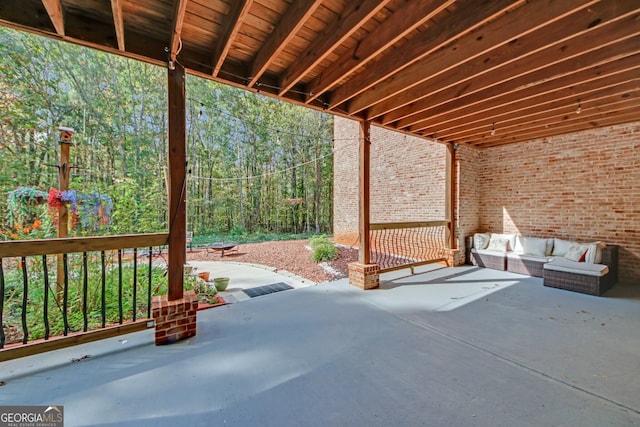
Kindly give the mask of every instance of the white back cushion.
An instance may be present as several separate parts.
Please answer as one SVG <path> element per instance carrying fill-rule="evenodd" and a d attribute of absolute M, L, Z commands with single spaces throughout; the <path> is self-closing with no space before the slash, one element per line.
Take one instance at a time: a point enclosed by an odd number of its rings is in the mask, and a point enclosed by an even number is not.
<path fill-rule="evenodd" d="M 552 255 L 557 256 L 561 256 L 563 257 L 571 247 L 571 246 L 578 245 L 578 243 L 573 241 L 569 241 L 561 239 L 555 238 L 554 243 Z"/>
<path fill-rule="evenodd" d="M 602 261 L 602 251 L 606 245 L 605 243 L 600 241 L 596 242 L 590 243 L 585 244 L 588 248 L 585 259 L 585 262 L 593 264 L 600 264 Z"/>
<path fill-rule="evenodd" d="M 486 249 L 489 243 L 491 237 L 491 233 L 476 233 L 474 236 L 474 248 L 479 249 Z"/>
<path fill-rule="evenodd" d="M 516 245 L 516 235 L 514 234 L 505 234 L 491 233 L 491 240 L 498 239 L 502 239 L 507 240 L 508 244 L 507 245 L 507 251 L 512 251 L 515 249 Z"/>
<path fill-rule="evenodd" d="M 546 253 L 547 243 L 547 239 L 538 238 L 532 237 L 522 237 L 523 254 L 544 257 Z"/>

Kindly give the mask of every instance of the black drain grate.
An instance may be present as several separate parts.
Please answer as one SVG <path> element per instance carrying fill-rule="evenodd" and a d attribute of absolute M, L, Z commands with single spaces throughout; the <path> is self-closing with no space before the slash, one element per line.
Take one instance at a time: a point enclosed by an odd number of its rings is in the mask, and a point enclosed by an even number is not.
<path fill-rule="evenodd" d="M 282 282 L 272 284 L 253 288 L 245 289 L 244 288 L 243 292 L 252 298 L 277 292 L 293 289 L 293 287 L 287 284 Z"/>

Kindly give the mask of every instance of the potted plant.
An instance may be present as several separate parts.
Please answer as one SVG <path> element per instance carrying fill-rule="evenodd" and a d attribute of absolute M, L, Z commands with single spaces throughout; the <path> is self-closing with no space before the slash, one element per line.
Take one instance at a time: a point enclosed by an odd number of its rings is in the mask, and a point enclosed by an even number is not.
<path fill-rule="evenodd" d="M 219 278 L 214 278 L 213 281 L 215 288 L 219 291 L 225 291 L 228 285 L 230 279 L 227 277 L 217 277 Z"/>

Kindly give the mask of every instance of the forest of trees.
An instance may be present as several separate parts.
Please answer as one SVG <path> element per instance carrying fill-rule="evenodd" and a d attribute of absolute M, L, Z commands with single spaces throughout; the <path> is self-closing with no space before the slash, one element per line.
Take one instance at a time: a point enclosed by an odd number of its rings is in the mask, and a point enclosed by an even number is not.
<path fill-rule="evenodd" d="M 112 55 L 0 27 L 0 211 L 0 239 L 16 238 L 15 228 L 20 227 L 20 238 L 54 237 L 52 222 L 47 222 L 47 205 L 25 206 L 22 218 L 38 224 L 18 224 L 7 201 L 10 192 L 21 186 L 47 192 L 58 185 L 57 168 L 59 161 L 58 126 L 75 128 L 71 153 L 71 189 L 105 196 L 112 206 L 108 222 L 91 230 L 90 234 L 114 234 L 167 231 L 167 116 L 166 69 Z M 197 234 L 261 232 L 279 233 L 330 232 L 332 221 L 332 116 L 192 76 L 187 76 L 187 131 L 188 141 L 187 228 Z M 79 226 L 70 235 L 89 234 Z"/>

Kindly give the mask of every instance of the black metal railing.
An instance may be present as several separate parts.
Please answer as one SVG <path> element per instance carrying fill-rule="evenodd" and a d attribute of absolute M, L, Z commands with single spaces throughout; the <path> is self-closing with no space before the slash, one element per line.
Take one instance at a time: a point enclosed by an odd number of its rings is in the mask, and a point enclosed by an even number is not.
<path fill-rule="evenodd" d="M 446 260 L 446 250 L 448 243 L 450 221 L 429 221 L 427 222 L 380 223 L 370 223 L 370 236 L 371 262 L 379 265 L 381 272 L 394 270 L 402 268 Z"/>
<path fill-rule="evenodd" d="M 166 263 L 154 263 L 152 249 L 165 246 L 167 241 L 167 233 L 137 235 L 0 242 L 0 316 L 2 323 L 0 330 L 0 350 L 13 343 L 26 344 L 36 340 L 48 340 L 54 336 L 66 336 L 72 333 L 84 333 L 112 325 L 121 325 L 141 319 L 151 319 L 151 295 L 158 292 L 162 286 L 166 286 Z M 139 263 L 138 248 L 148 248 L 148 259 Z M 140 264 L 146 267 L 139 271 Z"/>

